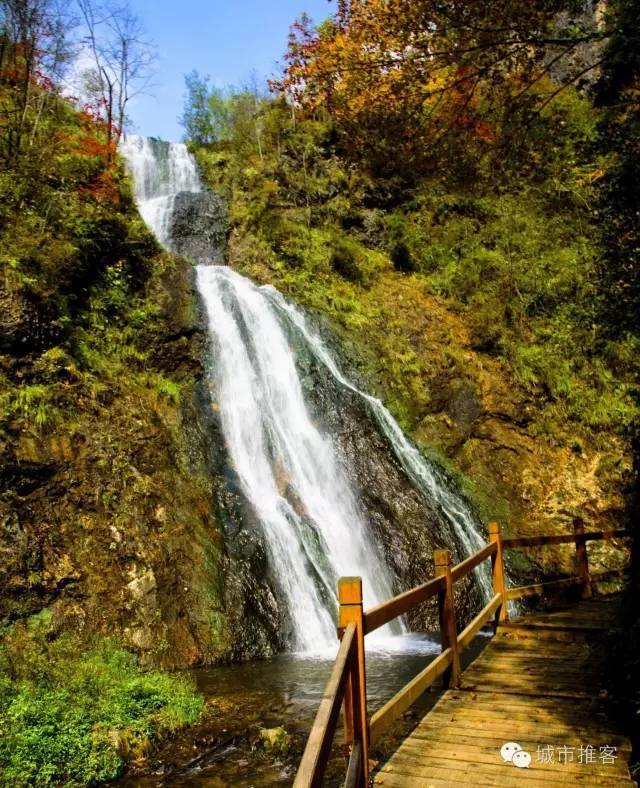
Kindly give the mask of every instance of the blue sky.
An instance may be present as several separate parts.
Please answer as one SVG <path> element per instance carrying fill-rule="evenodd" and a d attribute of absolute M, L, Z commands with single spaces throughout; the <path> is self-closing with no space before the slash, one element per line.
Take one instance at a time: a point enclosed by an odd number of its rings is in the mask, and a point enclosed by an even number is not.
<path fill-rule="evenodd" d="M 246 0 L 242 2 L 209 0 L 131 0 L 132 7 L 144 23 L 149 35 L 158 46 L 159 60 L 153 95 L 136 97 L 130 104 L 130 115 L 136 132 L 175 141 L 180 140 L 183 132 L 177 120 L 182 112 L 184 89 L 184 74 L 196 68 L 201 74 L 210 74 L 214 84 L 221 87 L 241 84 L 254 71 L 261 77 L 271 77 L 286 48 L 289 27 L 295 18 L 305 11 L 317 23 L 326 18 L 335 8 L 335 0 Z"/>

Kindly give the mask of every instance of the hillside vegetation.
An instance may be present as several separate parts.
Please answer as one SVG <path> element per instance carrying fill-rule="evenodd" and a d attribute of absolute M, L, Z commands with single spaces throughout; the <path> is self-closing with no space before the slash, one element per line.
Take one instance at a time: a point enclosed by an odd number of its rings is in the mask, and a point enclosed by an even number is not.
<path fill-rule="evenodd" d="M 219 658 L 229 650 L 221 598 L 219 529 L 214 515 L 207 446 L 199 426 L 198 387 L 202 378 L 196 303 L 188 264 L 162 252 L 136 212 L 127 178 L 99 114 L 79 111 L 60 95 L 60 86 L 25 62 L 24 49 L 0 32 L 0 589 L 0 785 L 15 786 L 88 785 L 119 776 L 129 760 L 144 758 L 153 740 L 196 720 L 204 701 L 188 680 L 150 668 L 182 666 Z"/>
<path fill-rule="evenodd" d="M 631 482 L 631 444 L 638 420 L 638 337 L 633 304 L 637 304 L 637 218 L 631 204 L 633 174 L 637 169 L 637 96 L 632 46 L 634 10 L 626 3 L 613 3 L 604 22 L 569 15 L 562 23 L 546 7 L 514 8 L 508 29 L 532 42 L 533 55 L 525 57 L 496 23 L 498 8 L 488 3 L 485 35 L 471 32 L 482 27 L 461 20 L 462 33 L 452 38 L 450 22 L 463 6 L 373 2 L 365 6 L 343 3 L 337 15 L 317 30 L 304 18 L 294 26 L 278 97 L 264 96 L 254 89 L 220 92 L 196 73 L 190 74 L 183 124 L 209 184 L 229 195 L 233 227 L 229 262 L 262 282 L 274 284 L 299 302 L 330 317 L 341 332 L 361 373 L 426 450 L 457 472 L 486 517 L 499 516 L 519 531 L 540 528 L 540 520 L 562 529 L 578 510 L 593 521 L 622 519 Z M 424 14 L 431 8 L 443 59 L 428 63 L 410 53 L 391 69 L 382 56 L 426 35 Z M 562 82 L 561 55 L 572 57 Z"/>

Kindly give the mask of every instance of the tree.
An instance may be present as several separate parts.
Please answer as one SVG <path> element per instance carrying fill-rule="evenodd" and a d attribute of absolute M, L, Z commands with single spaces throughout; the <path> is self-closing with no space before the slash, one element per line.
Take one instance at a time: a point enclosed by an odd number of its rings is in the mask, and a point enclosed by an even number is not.
<path fill-rule="evenodd" d="M 185 129 L 185 138 L 199 145 L 206 145 L 226 139 L 229 133 L 229 105 L 223 91 L 210 86 L 210 76 L 203 77 L 195 70 L 184 76 L 187 91 L 184 102 L 184 110 L 180 122 Z"/>
<path fill-rule="evenodd" d="M 443 140 L 462 131 L 467 139 L 473 134 L 481 142 L 491 142 L 501 122 L 500 111 L 514 112 L 523 103 L 527 112 L 541 112 L 564 86 L 578 83 L 598 67 L 598 46 L 604 36 L 593 18 L 586 17 L 579 10 L 583 4 L 568 0 L 560 4 L 542 0 L 468 2 L 464 0 L 367 0 L 342 0 L 334 17 L 316 30 L 305 15 L 292 28 L 283 78 L 274 84 L 292 103 L 313 111 L 328 110 L 340 131 L 345 145 L 367 155 L 379 167 L 396 171 L 401 159 L 406 172 L 413 172 L 427 161 Z M 532 107 L 530 90 L 534 86 L 546 86 Z M 576 51 L 588 44 L 582 58 L 576 61 Z M 562 74 L 562 82 L 556 85 L 548 77 Z"/>
<path fill-rule="evenodd" d="M 94 111 L 100 114 L 105 122 L 108 145 L 113 148 L 119 141 L 127 122 L 127 107 L 132 98 L 148 90 L 151 86 L 156 58 L 156 48 L 146 37 L 142 23 L 127 5 L 115 5 L 111 0 L 101 3 L 90 0 L 76 0 L 85 27 L 82 42 L 90 54 L 94 65 L 83 74 L 85 92 L 92 101 Z"/>
<path fill-rule="evenodd" d="M 270 98 L 266 83 L 262 82 L 256 73 L 252 72 L 240 88 L 229 88 L 223 90 L 210 86 L 210 76 L 203 77 L 195 70 L 185 76 L 186 93 L 183 114 L 179 120 L 185 129 L 185 139 L 197 145 L 209 145 L 231 141 L 234 146 L 245 147 L 249 145 L 256 148 L 260 159 L 263 159 L 264 111 Z"/>
<path fill-rule="evenodd" d="M 69 39 L 69 32 L 74 26 L 73 17 L 58 4 L 57 0 L 0 0 L 0 85 L 11 94 L 11 100 L 3 104 L 2 119 L 0 123 L 0 137 L 3 157 L 9 161 L 13 160 L 34 143 L 46 105 L 51 95 L 57 91 L 57 84 L 71 59 L 72 51 Z"/>

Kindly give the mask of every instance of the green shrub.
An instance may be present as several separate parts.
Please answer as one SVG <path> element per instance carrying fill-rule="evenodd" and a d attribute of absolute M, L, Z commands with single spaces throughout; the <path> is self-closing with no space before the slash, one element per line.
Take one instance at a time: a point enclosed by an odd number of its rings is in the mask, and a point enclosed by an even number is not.
<path fill-rule="evenodd" d="M 348 238 L 340 237 L 336 237 L 333 242 L 331 253 L 331 266 L 334 271 L 349 281 L 359 283 L 363 281 L 363 273 L 358 262 L 358 249 L 356 244 Z"/>
<path fill-rule="evenodd" d="M 27 625 L 15 624 L 0 645 L 0 785 L 21 788 L 47 786 L 88 786 L 120 776 L 127 760 L 145 754 L 153 738 L 196 721 L 204 702 L 186 678 L 157 671 L 143 672 L 136 657 L 109 640 L 103 640 L 88 651 L 82 651 L 79 640 L 70 634 L 49 642 L 47 618 L 41 616 Z"/>

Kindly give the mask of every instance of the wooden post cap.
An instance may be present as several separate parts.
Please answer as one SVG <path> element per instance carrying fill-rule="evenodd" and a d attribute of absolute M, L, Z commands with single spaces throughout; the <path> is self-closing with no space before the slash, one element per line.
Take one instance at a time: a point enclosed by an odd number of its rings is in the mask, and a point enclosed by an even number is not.
<path fill-rule="evenodd" d="M 490 522 L 488 526 L 488 530 L 489 534 L 500 534 L 500 527 L 499 523 L 494 521 L 495 522 Z"/>
<path fill-rule="evenodd" d="M 433 555 L 434 557 L 434 563 L 436 567 L 449 566 L 451 565 L 451 554 L 449 550 L 436 550 Z"/>
<path fill-rule="evenodd" d="M 338 583 L 338 599 L 341 604 L 361 604 L 363 599 L 362 592 L 362 577 L 341 577 Z"/>

